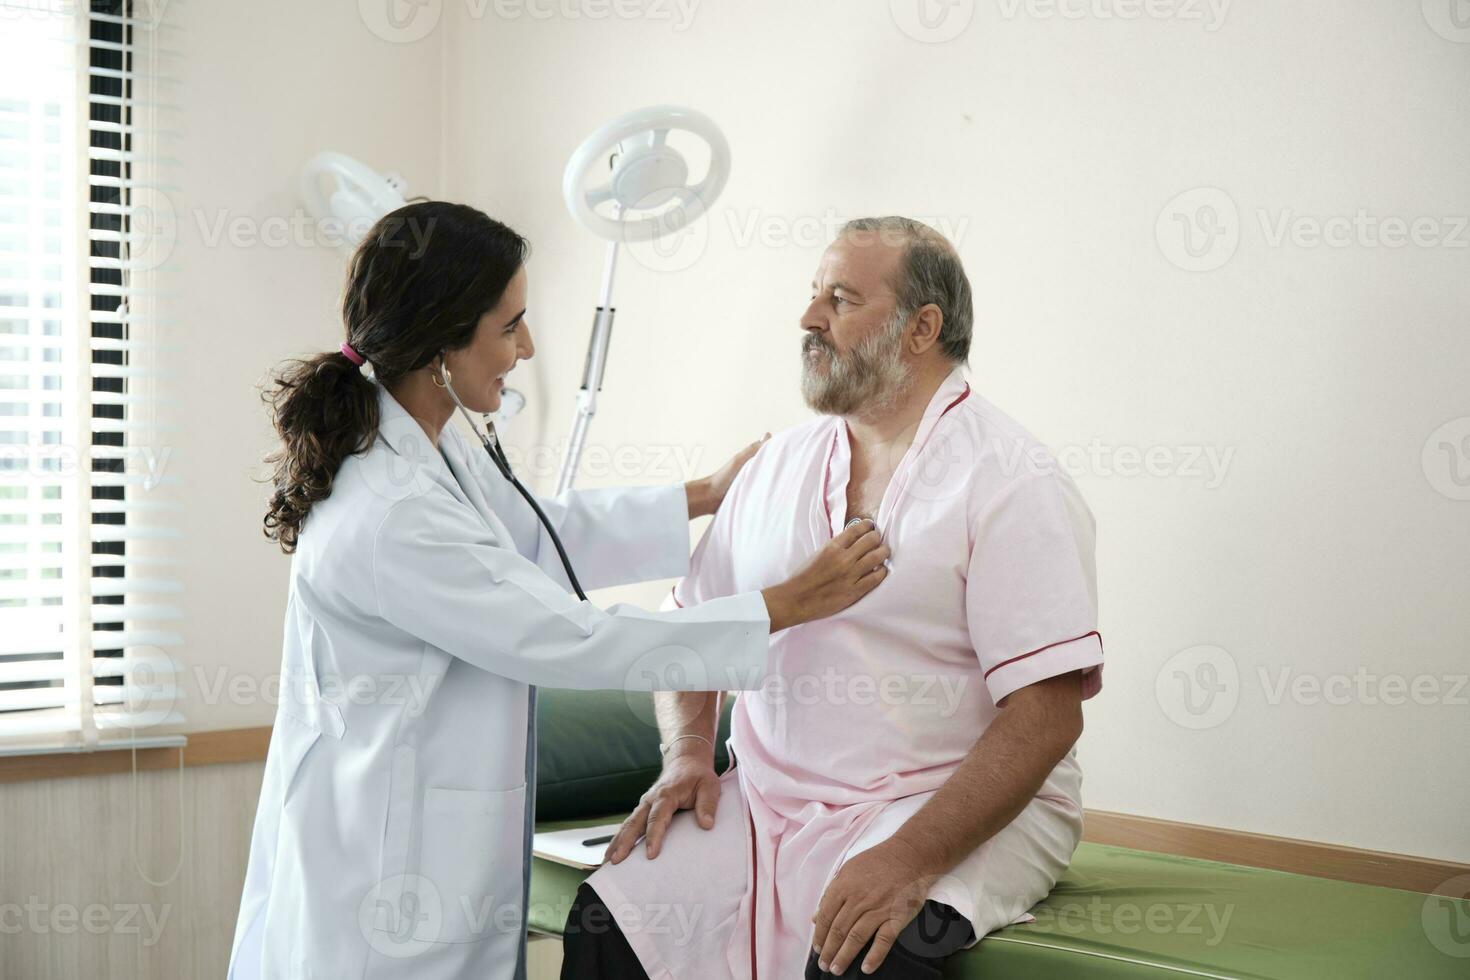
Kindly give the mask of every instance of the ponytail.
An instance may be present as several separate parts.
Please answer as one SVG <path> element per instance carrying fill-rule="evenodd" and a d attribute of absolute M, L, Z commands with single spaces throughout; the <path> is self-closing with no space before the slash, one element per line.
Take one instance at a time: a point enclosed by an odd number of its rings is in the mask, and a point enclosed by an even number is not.
<path fill-rule="evenodd" d="M 379 384 L 390 389 L 412 372 L 425 367 L 443 351 L 460 349 L 472 342 L 480 318 L 499 303 L 509 282 L 527 259 L 529 244 L 519 233 L 467 205 L 428 201 L 406 205 L 379 219 L 356 250 L 349 265 L 342 306 L 347 348 L 370 364 L 375 381 L 369 379 L 346 353 L 335 352 L 286 363 L 263 394 L 282 445 L 266 459 L 273 467 L 274 488 L 264 521 L 264 534 L 288 553 L 294 552 L 311 506 L 329 496 L 337 471 L 347 456 L 371 449 L 379 432 Z"/>
<path fill-rule="evenodd" d="M 287 362 L 277 374 L 270 389 L 264 393 L 282 447 L 266 459 L 272 464 L 274 489 L 264 521 L 264 534 L 286 553 L 293 553 L 304 521 L 313 505 L 329 496 L 336 473 L 348 455 L 366 451 L 377 437 L 379 418 L 377 387 L 343 353 L 335 352 Z"/>

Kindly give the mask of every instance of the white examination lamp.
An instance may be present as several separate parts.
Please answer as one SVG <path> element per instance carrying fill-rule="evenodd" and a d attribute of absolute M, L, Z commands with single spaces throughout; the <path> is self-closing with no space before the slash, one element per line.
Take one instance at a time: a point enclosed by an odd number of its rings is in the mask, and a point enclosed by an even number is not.
<path fill-rule="evenodd" d="M 318 222 L 331 221 L 339 222 L 345 232 L 341 245 L 349 254 L 379 218 L 405 204 L 406 181 L 396 173 L 379 174 L 361 161 L 341 153 L 326 151 L 313 156 L 303 168 L 300 177 L 300 194 L 310 213 Z"/>
<path fill-rule="evenodd" d="M 651 241 L 681 230 L 702 216 L 722 191 L 729 176 L 730 148 L 720 129 L 707 116 L 692 109 L 675 106 L 655 106 L 635 110 L 613 119 L 590 135 L 573 152 L 563 177 L 563 195 L 574 218 L 591 232 L 608 240 L 601 292 L 592 327 L 574 423 L 555 491 L 559 494 L 571 489 L 603 379 L 615 311 L 610 302 L 619 243 Z M 670 131 L 683 131 L 701 140 L 708 149 L 709 165 L 701 181 L 691 185 L 688 159 L 668 138 Z"/>

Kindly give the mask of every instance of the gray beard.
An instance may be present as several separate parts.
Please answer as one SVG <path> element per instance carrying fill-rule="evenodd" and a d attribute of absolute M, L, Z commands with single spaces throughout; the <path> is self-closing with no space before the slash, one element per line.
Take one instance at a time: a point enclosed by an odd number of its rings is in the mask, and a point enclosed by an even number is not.
<path fill-rule="evenodd" d="M 812 333 L 803 343 L 801 385 L 803 398 L 811 409 L 822 414 L 863 418 L 876 418 L 888 413 L 911 388 L 915 380 L 912 369 L 901 358 L 902 333 L 907 318 L 895 314 L 886 325 L 844 355 L 839 354 Z M 826 370 L 822 371 L 807 352 L 813 349 L 820 350 L 826 359 Z"/>

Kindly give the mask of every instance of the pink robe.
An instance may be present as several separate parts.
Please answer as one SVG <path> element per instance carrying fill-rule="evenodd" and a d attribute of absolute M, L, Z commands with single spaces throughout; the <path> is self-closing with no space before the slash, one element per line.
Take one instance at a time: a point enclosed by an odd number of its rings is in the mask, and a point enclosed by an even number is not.
<path fill-rule="evenodd" d="M 701 830 L 687 811 L 676 816 L 657 860 L 649 861 L 641 845 L 619 866 L 606 865 L 590 878 L 652 979 L 799 978 L 812 944 L 812 916 L 828 883 L 849 857 L 887 838 L 945 783 L 998 712 L 997 702 L 1024 685 L 1081 669 L 1087 698 L 1101 687 L 1102 644 L 1097 628 L 1092 519 L 1071 481 L 1035 439 L 969 388 L 957 369 L 937 390 L 873 517 L 893 553 L 886 581 L 847 611 L 773 636 L 767 685 L 735 703 L 729 745 L 737 764 L 722 775 L 722 795 L 713 830 Z M 821 417 L 773 437 L 741 472 L 670 598 L 682 606 L 778 583 L 800 567 L 844 525 L 851 449 L 842 419 Z M 927 897 L 953 906 L 973 924 L 977 937 L 1018 920 L 1049 891 L 1074 851 L 1081 830 L 1080 769 L 1070 753 L 1016 820 L 932 885 Z"/>

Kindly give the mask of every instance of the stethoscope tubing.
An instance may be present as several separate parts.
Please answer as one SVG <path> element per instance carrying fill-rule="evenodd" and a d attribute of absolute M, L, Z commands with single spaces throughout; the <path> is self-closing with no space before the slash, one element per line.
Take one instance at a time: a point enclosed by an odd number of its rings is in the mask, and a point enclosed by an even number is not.
<path fill-rule="evenodd" d="M 557 552 L 570 584 L 580 601 L 588 601 L 577 577 L 563 543 L 543 509 L 535 498 L 515 476 L 498 438 L 493 422 L 487 416 L 482 416 L 484 431 L 477 427 L 468 410 L 452 387 L 452 378 L 447 366 L 441 357 L 440 369 L 443 380 L 441 385 L 448 393 L 498 470 L 528 503 L 547 532 Z"/>
<path fill-rule="evenodd" d="M 514 475 L 493 428 L 493 423 L 486 422 L 491 438 L 482 441 L 487 452 L 502 474 L 520 494 L 534 511 L 538 519 L 547 532 L 557 552 L 568 579 L 574 591 L 580 600 L 587 601 L 587 597 L 579 582 L 563 543 L 543 509 L 535 498 Z"/>

